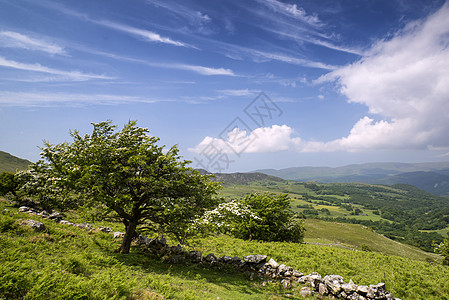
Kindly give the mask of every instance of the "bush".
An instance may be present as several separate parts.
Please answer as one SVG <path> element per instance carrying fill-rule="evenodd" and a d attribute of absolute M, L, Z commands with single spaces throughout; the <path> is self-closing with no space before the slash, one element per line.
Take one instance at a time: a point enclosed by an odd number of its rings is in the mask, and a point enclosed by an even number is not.
<path fill-rule="evenodd" d="M 305 230 L 303 221 L 290 210 L 290 199 L 287 194 L 278 195 L 267 193 L 261 194 L 255 193 L 247 196 L 241 201 L 243 205 L 248 206 L 253 213 L 259 218 L 257 219 L 250 219 L 246 222 L 242 222 L 236 226 L 234 236 L 244 239 L 267 241 L 281 241 L 302 242 Z"/>

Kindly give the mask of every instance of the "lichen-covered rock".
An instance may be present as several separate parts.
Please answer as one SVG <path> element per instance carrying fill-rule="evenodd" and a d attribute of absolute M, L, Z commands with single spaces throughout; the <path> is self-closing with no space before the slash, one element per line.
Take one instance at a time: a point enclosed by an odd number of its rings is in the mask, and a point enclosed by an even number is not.
<path fill-rule="evenodd" d="M 341 285 L 341 288 L 346 292 L 344 293 L 350 294 L 356 291 L 357 289 L 357 285 L 351 280 L 350 279 L 349 283 L 345 283 Z"/>
<path fill-rule="evenodd" d="M 243 261 L 247 263 L 259 264 L 260 263 L 265 263 L 266 259 L 267 259 L 267 255 L 248 255 L 243 257 Z"/>
<path fill-rule="evenodd" d="M 46 230 L 46 229 L 45 225 L 41 222 L 35 220 L 29 219 L 25 219 L 27 220 L 21 220 L 20 223 L 22 225 L 28 226 L 29 227 L 36 231 L 42 231 Z"/>
<path fill-rule="evenodd" d="M 333 294 L 333 295 L 337 295 L 341 290 L 342 288 L 341 286 L 344 282 L 342 276 L 338 275 L 326 275 L 323 279 L 324 282 L 329 290 L 329 292 Z"/>
<path fill-rule="evenodd" d="M 270 268 L 276 269 L 280 266 L 279 265 L 273 258 L 269 258 L 271 259 L 266 263 L 266 265 L 272 267 Z"/>
<path fill-rule="evenodd" d="M 113 236 L 114 240 L 116 238 L 123 238 L 125 235 L 125 233 L 121 232 L 113 232 Z"/>
<path fill-rule="evenodd" d="M 312 293 L 309 287 L 303 287 L 302 289 L 301 287 L 300 294 L 301 296 L 305 298 L 306 297 L 308 297 L 312 295 Z"/>
<path fill-rule="evenodd" d="M 320 283 L 318 287 L 318 292 L 320 295 L 324 295 L 324 296 L 328 294 L 329 292 L 327 286 L 326 288 L 326 284 L 322 283 Z"/>
<path fill-rule="evenodd" d="M 64 225 L 68 225 L 75 226 L 75 223 L 65 220 L 61 220 L 59 223 Z"/>
<path fill-rule="evenodd" d="M 210 264 L 214 264 L 218 261 L 217 260 L 216 256 L 212 253 L 208 254 L 204 259 L 204 261 Z"/>

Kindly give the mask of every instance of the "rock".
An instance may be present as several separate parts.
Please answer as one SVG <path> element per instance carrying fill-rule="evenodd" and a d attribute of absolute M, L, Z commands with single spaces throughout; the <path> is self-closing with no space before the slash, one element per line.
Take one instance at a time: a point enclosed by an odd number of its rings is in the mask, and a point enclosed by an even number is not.
<path fill-rule="evenodd" d="M 326 288 L 326 284 L 320 283 L 318 287 L 318 293 L 321 295 L 327 295 L 329 292 L 327 286 Z"/>
<path fill-rule="evenodd" d="M 92 227 L 92 225 L 88 223 L 83 223 L 79 224 L 75 224 L 76 227 L 83 229 L 91 229 Z"/>
<path fill-rule="evenodd" d="M 212 253 L 208 254 L 204 259 L 204 261 L 208 262 L 210 264 L 214 264 L 218 261 L 217 260 L 216 256 Z"/>
<path fill-rule="evenodd" d="M 113 232 L 113 238 L 123 238 L 125 235 L 125 233 L 121 232 Z"/>
<path fill-rule="evenodd" d="M 306 275 L 304 279 L 305 279 L 305 283 L 310 285 L 313 288 L 317 287 L 322 281 L 322 279 L 321 275 L 315 272 L 311 273 L 313 274 Z"/>
<path fill-rule="evenodd" d="M 341 285 L 341 288 L 348 294 L 350 294 L 356 291 L 357 289 L 357 285 L 351 280 L 350 279 L 349 283 L 345 283 Z"/>
<path fill-rule="evenodd" d="M 283 279 L 281 282 L 283 289 L 289 289 L 291 288 L 291 284 L 290 280 L 286 279 Z"/>
<path fill-rule="evenodd" d="M 63 216 L 61 213 L 57 212 L 53 212 L 52 214 L 48 215 L 48 218 L 57 222 L 60 222 L 62 220 Z"/>
<path fill-rule="evenodd" d="M 368 293 L 369 287 L 365 285 L 361 285 L 357 287 L 356 291 L 358 294 L 365 295 Z"/>
<path fill-rule="evenodd" d="M 273 258 L 269 258 L 271 259 L 266 263 L 266 265 L 272 267 L 270 268 L 276 269 L 280 266 L 279 265 Z"/>
<path fill-rule="evenodd" d="M 286 272 L 288 271 L 288 267 L 284 264 L 281 264 L 277 269 L 277 271 L 278 275 L 282 275 Z"/>
<path fill-rule="evenodd" d="M 334 294 L 332 295 L 337 295 L 341 290 L 341 284 L 344 284 L 342 276 L 338 275 L 326 275 L 323 280 L 324 282 L 328 288 L 330 293 Z"/>
<path fill-rule="evenodd" d="M 301 296 L 305 298 L 306 297 L 308 297 L 312 295 L 311 291 L 309 287 L 303 287 L 302 289 L 301 287 L 300 294 Z"/>
<path fill-rule="evenodd" d="M 46 218 L 49 216 L 48 212 L 44 210 L 44 211 L 41 212 L 37 214 L 37 215 L 41 217 Z"/>
<path fill-rule="evenodd" d="M 36 221 L 31 219 L 27 219 L 25 220 L 21 220 L 20 223 L 22 225 L 28 226 L 29 227 L 36 231 L 42 231 L 46 230 L 46 228 L 44 224 L 38 221 Z"/>
<path fill-rule="evenodd" d="M 18 211 L 21 212 L 26 212 L 31 211 L 29 210 L 31 209 L 26 206 L 22 206 L 20 207 L 19 207 Z"/>
<path fill-rule="evenodd" d="M 202 253 L 199 251 L 190 251 L 187 255 L 188 259 L 195 263 L 198 263 L 202 261 Z"/>
<path fill-rule="evenodd" d="M 73 223 L 69 221 L 65 220 L 61 220 L 60 223 L 61 224 L 75 226 L 75 223 Z"/>
<path fill-rule="evenodd" d="M 232 262 L 233 258 L 229 256 L 221 256 L 223 257 L 219 257 L 218 260 L 219 262 L 223 262 L 223 263 L 227 264 Z"/>
<path fill-rule="evenodd" d="M 293 269 L 292 275 L 293 277 L 297 277 L 298 278 L 304 275 L 303 274 L 303 273 L 298 272 L 300 271 L 294 270 Z"/>
<path fill-rule="evenodd" d="M 256 264 L 262 263 L 263 262 L 264 264 L 268 256 L 264 255 L 248 255 L 243 257 L 243 261 L 247 263 L 251 263 Z"/>
<path fill-rule="evenodd" d="M 101 226 L 97 228 L 99 229 L 98 230 L 102 232 L 107 233 L 113 232 L 113 230 L 109 227 L 105 227 Z M 145 237 L 140 236 L 137 238 L 142 238 L 142 240 L 146 242 L 150 240 L 149 239 Z"/>

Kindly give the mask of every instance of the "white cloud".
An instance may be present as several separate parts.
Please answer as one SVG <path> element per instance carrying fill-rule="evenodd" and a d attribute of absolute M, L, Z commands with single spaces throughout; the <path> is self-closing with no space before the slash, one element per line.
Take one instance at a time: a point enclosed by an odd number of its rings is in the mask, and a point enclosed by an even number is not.
<path fill-rule="evenodd" d="M 46 53 L 53 54 L 66 55 L 64 48 L 54 43 L 50 43 L 46 41 L 29 37 L 20 33 L 11 31 L 0 31 L 0 47 L 5 47 L 20 48 L 30 50 L 46 52 Z"/>
<path fill-rule="evenodd" d="M 309 151 L 359 150 L 368 149 L 399 149 L 403 148 L 424 149 L 449 146 L 449 1 L 437 12 L 425 19 L 413 22 L 395 34 L 391 39 L 378 41 L 359 61 L 331 72 L 320 78 L 317 82 L 335 81 L 339 84 L 341 93 L 347 97 L 350 102 L 366 105 L 371 113 L 379 116 L 381 120 L 377 121 L 365 116 L 356 123 L 347 137 L 325 143 L 315 143 L 303 149 Z"/>
<path fill-rule="evenodd" d="M 316 16 L 308 15 L 303 8 L 299 7 L 295 4 L 291 4 L 285 3 L 275 0 L 258 0 L 258 2 L 285 16 L 293 18 L 315 26 L 320 24 L 320 19 Z"/>
<path fill-rule="evenodd" d="M 232 70 L 223 68 L 213 68 L 201 66 L 194 65 L 178 64 L 161 64 L 161 66 L 166 66 L 164 67 L 192 71 L 202 75 L 219 75 L 232 76 L 236 76 L 233 72 Z M 156 65 L 158 64 L 153 64 Z"/>
<path fill-rule="evenodd" d="M 38 107 L 61 106 L 69 106 L 100 105 L 114 105 L 128 103 L 151 103 L 165 101 L 172 101 L 168 99 L 155 99 L 123 95 L 101 94 L 82 94 L 60 93 L 52 93 L 16 92 L 0 91 L 0 105 L 3 106 L 28 107 Z"/>
<path fill-rule="evenodd" d="M 204 151 L 210 153 L 221 151 L 221 153 L 258 153 L 283 151 L 295 149 L 299 146 L 301 142 L 299 138 L 292 137 L 293 132 L 292 128 L 286 125 L 274 125 L 271 127 L 264 127 L 258 128 L 250 132 L 236 128 L 235 128 L 227 133 L 227 140 L 207 136 L 196 146 L 194 148 L 190 148 L 189 150 L 200 154 Z"/>
<path fill-rule="evenodd" d="M 156 42 L 178 46 L 195 48 L 195 47 L 182 42 L 173 40 L 167 37 L 163 37 L 156 33 L 152 31 L 141 29 L 127 25 L 109 21 L 98 21 L 90 20 L 93 22 L 100 25 L 136 36 L 143 38 L 145 40 L 152 42 Z"/>
<path fill-rule="evenodd" d="M 47 74 L 58 75 L 59 80 L 84 81 L 94 79 L 113 79 L 115 78 L 103 75 L 95 74 L 89 74 L 83 73 L 79 71 L 68 71 L 51 68 L 42 65 L 37 63 L 33 64 L 27 64 L 10 60 L 4 59 L 6 58 L 0 56 L 0 67 L 4 67 L 27 71 L 45 73 Z"/>

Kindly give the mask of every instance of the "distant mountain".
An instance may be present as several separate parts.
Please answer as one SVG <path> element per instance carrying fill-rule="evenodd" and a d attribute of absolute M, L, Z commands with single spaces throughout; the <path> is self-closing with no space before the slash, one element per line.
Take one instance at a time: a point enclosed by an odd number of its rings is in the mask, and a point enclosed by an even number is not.
<path fill-rule="evenodd" d="M 252 182 L 265 181 L 283 182 L 285 180 L 281 178 L 257 172 L 253 173 L 215 173 L 212 175 L 216 176 L 211 179 L 217 182 L 222 182 L 226 185 L 235 185 L 233 184 L 242 185 L 246 185 Z M 202 174 L 213 174 L 202 169 L 197 170 Z"/>
<path fill-rule="evenodd" d="M 385 184 L 390 184 L 403 183 L 415 186 L 419 188 L 437 195 L 449 195 L 449 176 L 435 172 L 417 171 L 419 172 L 412 172 L 402 173 L 397 175 L 391 176 L 383 180 Z"/>
<path fill-rule="evenodd" d="M 0 152 L 0 173 L 5 172 L 9 172 L 14 173 L 20 170 L 25 170 L 31 163 L 30 161 L 16 157 L 8 153 L 1 151 Z"/>
<path fill-rule="evenodd" d="M 440 162 L 436 163 L 376 163 L 356 164 L 333 168 L 327 167 L 298 167 L 282 169 L 278 170 L 270 169 L 259 170 L 255 171 L 282 178 L 299 181 L 315 181 L 323 183 L 344 182 L 358 182 L 374 184 L 390 184 L 401 183 L 413 185 L 437 195 L 449 195 L 449 162 Z"/>

